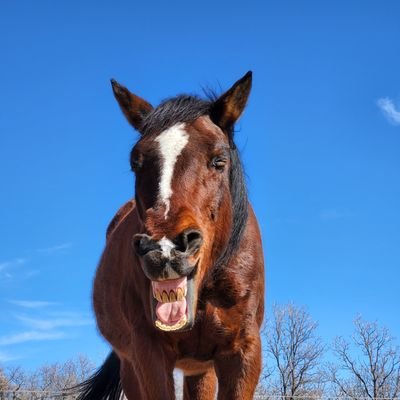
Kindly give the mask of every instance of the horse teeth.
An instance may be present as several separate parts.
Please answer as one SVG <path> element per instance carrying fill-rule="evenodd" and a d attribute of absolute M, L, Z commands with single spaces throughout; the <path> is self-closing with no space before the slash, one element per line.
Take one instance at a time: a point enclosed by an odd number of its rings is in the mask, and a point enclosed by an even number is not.
<path fill-rule="evenodd" d="M 181 301 L 183 297 L 183 293 L 181 288 L 178 288 L 176 294 L 177 301 Z"/>
<path fill-rule="evenodd" d="M 169 302 L 169 297 L 167 293 L 165 292 L 167 291 L 163 291 L 162 296 L 162 302 L 166 303 Z"/>
<path fill-rule="evenodd" d="M 186 296 L 187 292 L 187 288 L 178 288 L 170 290 L 168 294 L 168 290 L 164 290 L 161 292 L 155 288 L 153 291 L 153 296 L 158 302 L 162 303 L 166 303 L 180 301 Z"/>
<path fill-rule="evenodd" d="M 162 322 L 157 319 L 155 322 L 156 327 L 164 331 L 174 331 L 180 329 L 187 323 L 187 318 L 185 314 L 182 319 L 176 324 L 172 326 L 167 325 L 162 323 Z"/>

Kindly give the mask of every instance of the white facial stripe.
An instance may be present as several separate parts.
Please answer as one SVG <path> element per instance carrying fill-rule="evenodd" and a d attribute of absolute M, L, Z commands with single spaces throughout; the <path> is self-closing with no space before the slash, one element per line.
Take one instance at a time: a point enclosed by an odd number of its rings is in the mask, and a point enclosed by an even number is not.
<path fill-rule="evenodd" d="M 171 250 L 176 247 L 175 246 L 173 242 L 168 239 L 164 236 L 162 239 L 157 242 L 157 243 L 160 247 L 164 257 L 169 258 L 170 256 Z"/>
<path fill-rule="evenodd" d="M 185 123 L 179 123 L 166 130 L 159 134 L 155 140 L 159 143 L 159 147 L 161 155 L 162 161 L 161 173 L 159 187 L 159 195 L 162 202 L 164 202 L 166 209 L 164 215 L 166 219 L 168 214 L 170 205 L 170 198 L 172 194 L 172 181 L 174 168 L 178 157 L 188 142 L 189 137 L 185 129 Z"/>

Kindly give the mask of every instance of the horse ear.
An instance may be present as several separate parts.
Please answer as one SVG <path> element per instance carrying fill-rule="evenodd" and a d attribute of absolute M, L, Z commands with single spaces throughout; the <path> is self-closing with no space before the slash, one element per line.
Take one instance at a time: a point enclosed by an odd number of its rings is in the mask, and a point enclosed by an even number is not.
<path fill-rule="evenodd" d="M 252 72 L 250 70 L 227 91 L 217 99 L 211 107 L 210 116 L 211 120 L 229 135 L 231 140 L 234 123 L 238 120 L 246 105 L 250 93 L 252 81 Z"/>
<path fill-rule="evenodd" d="M 120 107 L 127 119 L 133 127 L 141 133 L 142 123 L 144 117 L 153 109 L 152 105 L 143 99 L 131 93 L 128 89 L 121 85 L 113 79 L 111 79 L 112 88 L 116 99 L 118 102 Z"/>

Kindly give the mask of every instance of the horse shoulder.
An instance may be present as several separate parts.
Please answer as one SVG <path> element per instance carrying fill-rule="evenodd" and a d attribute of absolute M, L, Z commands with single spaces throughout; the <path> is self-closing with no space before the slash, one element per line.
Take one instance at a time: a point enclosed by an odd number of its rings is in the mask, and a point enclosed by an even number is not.
<path fill-rule="evenodd" d="M 121 207 L 119 209 L 109 224 L 106 231 L 106 240 L 108 241 L 110 237 L 127 215 L 131 212 L 136 208 L 136 203 L 134 199 L 132 199 L 127 202 Z"/>
<path fill-rule="evenodd" d="M 122 351 L 128 347 L 130 343 L 130 336 L 121 332 L 129 332 L 129 327 L 126 318 L 120 304 L 124 288 L 129 280 L 128 275 L 134 262 L 130 239 L 131 233 L 137 229 L 137 218 L 135 210 L 135 200 L 130 200 L 121 207 L 111 221 L 107 229 L 106 238 L 106 245 L 96 271 L 93 290 L 93 305 L 96 316 L 98 328 L 106 339 L 116 348 Z"/>

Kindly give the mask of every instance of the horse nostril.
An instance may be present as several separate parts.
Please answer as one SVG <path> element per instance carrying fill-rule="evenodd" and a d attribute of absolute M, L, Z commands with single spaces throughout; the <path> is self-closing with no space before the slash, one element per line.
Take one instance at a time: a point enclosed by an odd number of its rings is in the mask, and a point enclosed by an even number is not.
<path fill-rule="evenodd" d="M 203 239 L 200 231 L 192 229 L 187 229 L 177 236 L 175 240 L 176 246 L 176 250 L 177 250 L 183 253 L 193 253 L 197 251 L 200 247 L 202 243 Z"/>
<path fill-rule="evenodd" d="M 149 235 L 145 234 L 136 234 L 133 236 L 132 243 L 133 247 L 136 252 L 139 256 L 143 256 L 149 252 L 158 248 L 157 244 L 153 241 Z"/>

